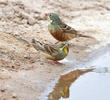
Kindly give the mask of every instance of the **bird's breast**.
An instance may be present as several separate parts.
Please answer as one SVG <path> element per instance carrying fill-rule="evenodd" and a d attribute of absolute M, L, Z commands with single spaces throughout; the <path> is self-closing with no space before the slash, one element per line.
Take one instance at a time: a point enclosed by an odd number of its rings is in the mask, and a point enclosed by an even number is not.
<path fill-rule="evenodd" d="M 54 38 L 59 41 L 67 41 L 73 38 L 74 36 L 73 35 L 75 34 L 70 34 L 62 31 L 58 26 L 50 26 L 48 27 L 49 31 Z"/>

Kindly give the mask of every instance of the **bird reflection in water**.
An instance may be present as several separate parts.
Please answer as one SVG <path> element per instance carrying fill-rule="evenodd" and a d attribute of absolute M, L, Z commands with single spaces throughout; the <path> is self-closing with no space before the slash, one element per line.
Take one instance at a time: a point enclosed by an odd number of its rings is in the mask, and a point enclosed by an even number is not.
<path fill-rule="evenodd" d="M 58 100 L 62 97 L 65 98 L 69 98 L 69 94 L 70 94 L 69 88 L 74 81 L 75 83 L 76 78 L 77 79 L 82 75 L 88 72 L 92 72 L 93 69 L 87 69 L 83 70 L 79 69 L 81 70 L 77 69 L 79 70 L 75 70 L 67 74 L 61 76 L 58 82 L 55 86 L 52 92 L 49 94 L 48 99 L 49 100 Z"/>

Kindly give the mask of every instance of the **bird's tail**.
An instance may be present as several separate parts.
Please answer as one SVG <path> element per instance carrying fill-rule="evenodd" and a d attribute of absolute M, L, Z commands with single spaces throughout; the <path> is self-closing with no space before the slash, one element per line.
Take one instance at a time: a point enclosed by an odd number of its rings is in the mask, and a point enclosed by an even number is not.
<path fill-rule="evenodd" d="M 37 50 L 39 50 L 44 51 L 44 47 L 42 43 L 34 39 L 32 39 L 32 46 Z"/>
<path fill-rule="evenodd" d="M 77 37 L 82 37 L 89 38 L 93 39 L 93 37 L 81 34 L 77 34 Z"/>
<path fill-rule="evenodd" d="M 17 40 L 27 45 L 27 46 L 31 46 L 31 44 L 26 40 L 20 37 L 15 39 L 17 39 Z"/>

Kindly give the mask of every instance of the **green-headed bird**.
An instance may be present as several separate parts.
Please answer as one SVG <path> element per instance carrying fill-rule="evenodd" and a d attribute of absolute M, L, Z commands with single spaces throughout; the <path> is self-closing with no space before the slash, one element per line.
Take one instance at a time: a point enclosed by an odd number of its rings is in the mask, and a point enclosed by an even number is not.
<path fill-rule="evenodd" d="M 66 41 L 70 40 L 74 38 L 81 37 L 92 38 L 92 37 L 85 35 L 79 33 L 79 31 L 77 31 L 73 28 L 64 23 L 56 13 L 46 13 L 45 15 L 47 16 L 50 22 L 48 26 L 48 29 L 51 34 L 56 40 L 61 41 Z"/>
<path fill-rule="evenodd" d="M 36 50 L 40 50 L 46 58 L 47 59 L 52 60 L 49 62 L 55 63 L 59 63 L 59 64 L 61 63 L 57 61 L 64 59 L 68 54 L 69 50 L 69 43 L 67 42 L 62 42 L 56 45 L 54 44 L 55 45 L 42 43 L 38 41 L 37 42 L 34 38 L 32 41 L 32 45 Z"/>

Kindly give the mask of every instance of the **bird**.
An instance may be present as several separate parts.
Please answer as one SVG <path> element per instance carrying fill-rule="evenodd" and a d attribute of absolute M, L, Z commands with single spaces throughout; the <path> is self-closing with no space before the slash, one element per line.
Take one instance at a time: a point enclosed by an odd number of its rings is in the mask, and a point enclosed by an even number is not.
<path fill-rule="evenodd" d="M 69 49 L 69 43 L 65 41 L 58 44 L 51 44 L 41 43 L 41 42 L 34 39 L 32 39 L 32 45 L 36 50 L 41 51 L 43 55 L 44 55 L 47 60 L 51 60 L 47 62 L 52 63 L 61 64 L 63 64 L 57 61 L 62 60 L 68 55 Z"/>
<path fill-rule="evenodd" d="M 50 33 L 54 38 L 60 42 L 67 41 L 68 41 L 74 38 L 83 37 L 88 38 L 92 38 L 92 37 L 78 33 L 80 32 L 76 30 L 62 21 L 58 15 L 59 14 L 53 13 L 45 13 L 45 16 L 47 16 L 50 23 L 49 22 L 48 29 Z"/>

